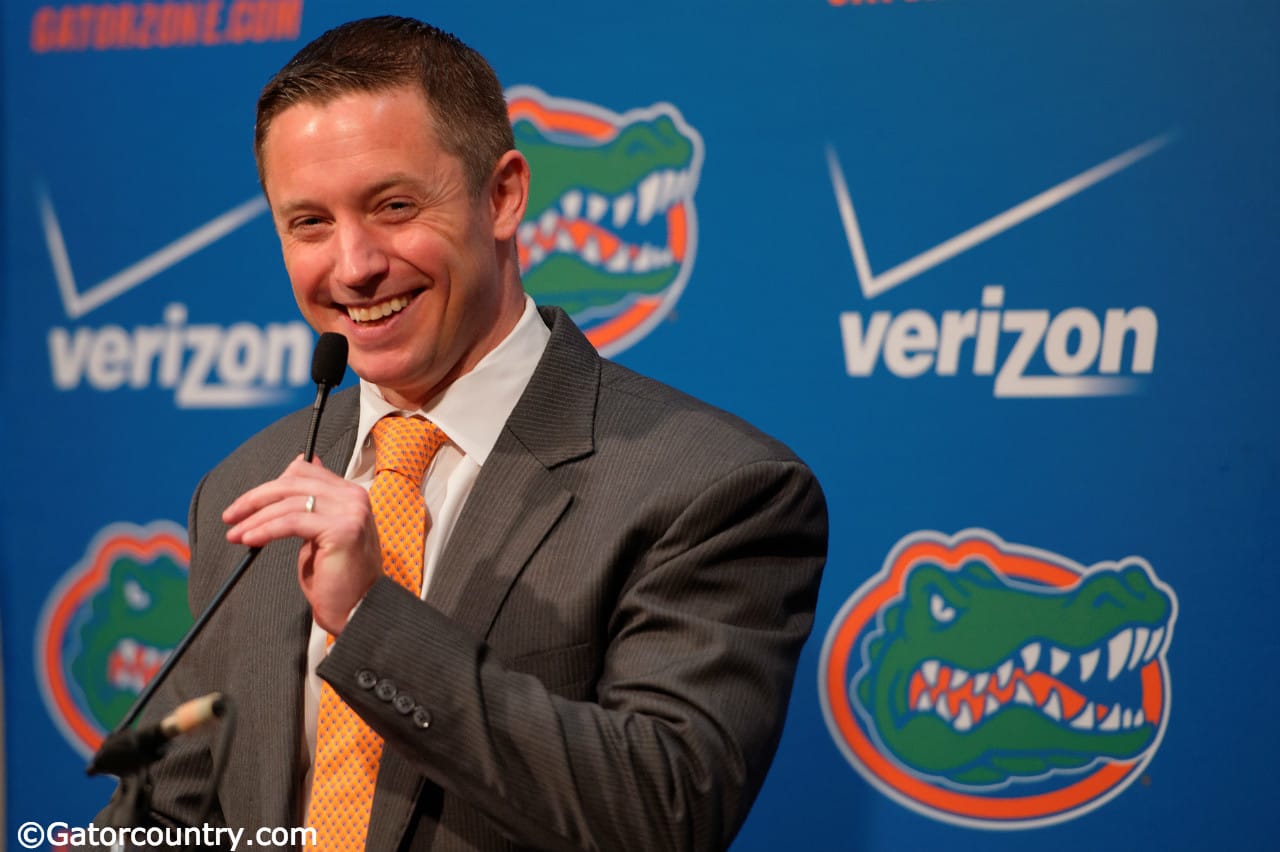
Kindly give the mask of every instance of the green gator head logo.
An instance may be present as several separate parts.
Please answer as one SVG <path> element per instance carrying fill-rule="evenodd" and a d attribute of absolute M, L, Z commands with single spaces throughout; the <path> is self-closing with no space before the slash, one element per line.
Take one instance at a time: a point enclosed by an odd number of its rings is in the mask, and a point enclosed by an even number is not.
<path fill-rule="evenodd" d="M 185 531 L 174 523 L 159 521 L 143 527 L 118 522 L 103 529 L 94 538 L 81 561 L 64 575 L 43 606 L 36 639 L 36 670 L 48 711 L 71 745 L 86 757 L 96 752 L 106 731 L 114 727 L 191 624 L 186 598 L 188 551 Z"/>
<path fill-rule="evenodd" d="M 1005 543 L 987 530 L 968 530 L 949 538 L 933 532 L 914 533 L 900 541 L 877 574 L 848 600 L 828 632 L 820 666 L 820 697 L 831 734 L 854 767 L 874 786 L 903 805 L 939 820 L 979 828 L 1029 828 L 1068 820 L 1101 806 L 1138 778 L 1162 741 L 1170 706 L 1167 654 L 1177 613 L 1176 597 L 1137 556 L 1084 568 L 1058 555 Z"/>
<path fill-rule="evenodd" d="M 562 306 L 604 355 L 617 353 L 643 337 L 670 312 L 689 278 L 695 255 L 697 226 L 693 201 L 703 159 L 702 138 L 670 103 L 618 114 L 589 103 L 550 96 L 535 88 L 520 86 L 506 92 L 517 147 L 531 164 L 532 180 L 527 214 L 517 237 L 525 288 L 537 302 Z"/>

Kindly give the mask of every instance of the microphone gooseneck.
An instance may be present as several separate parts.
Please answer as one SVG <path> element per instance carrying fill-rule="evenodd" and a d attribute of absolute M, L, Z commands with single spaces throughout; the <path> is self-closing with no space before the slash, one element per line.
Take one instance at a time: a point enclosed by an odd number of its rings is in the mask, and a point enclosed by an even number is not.
<path fill-rule="evenodd" d="M 159 758 L 168 740 L 150 729 L 134 732 L 128 729 L 187 650 L 261 551 L 262 547 L 253 547 L 248 550 L 240 562 L 137 698 L 121 720 L 106 738 L 87 769 L 88 774 L 117 773 L 113 766 L 129 766 L 128 772 Z M 313 354 L 312 376 L 318 386 L 304 453 L 307 462 L 312 460 L 321 415 L 330 390 L 341 382 L 345 373 L 348 346 L 346 338 L 337 333 L 327 332 L 321 335 Z M 126 759 L 122 753 L 127 751 L 136 754 L 145 746 L 152 755 L 140 763 Z M 183 719 L 190 718 L 192 711 L 189 701 Z M 172 722 L 178 710 L 160 724 Z M 196 701 L 213 701 L 212 695 Z"/>

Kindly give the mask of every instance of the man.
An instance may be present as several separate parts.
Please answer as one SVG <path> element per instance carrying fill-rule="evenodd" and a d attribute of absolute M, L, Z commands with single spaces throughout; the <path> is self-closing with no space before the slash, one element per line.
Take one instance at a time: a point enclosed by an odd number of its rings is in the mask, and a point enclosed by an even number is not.
<path fill-rule="evenodd" d="M 760 787 L 779 738 L 798 654 L 810 630 L 827 533 L 823 495 L 809 471 L 784 447 L 732 417 L 601 359 L 561 311 L 534 308 L 521 289 L 515 239 L 530 187 L 529 167 L 514 145 L 500 85 L 485 60 L 452 37 L 411 19 L 379 18 L 345 24 L 308 45 L 269 83 L 260 99 L 255 150 L 297 302 L 313 328 L 345 334 L 360 388 L 334 395 L 322 426 L 314 465 L 297 458 L 307 413 L 288 417 L 248 441 L 205 478 L 191 503 L 192 609 L 201 609 L 247 546 L 265 546 L 261 557 L 153 703 L 158 715 L 183 699 L 220 689 L 239 705 L 238 734 L 213 818 L 234 827 L 313 825 L 320 849 L 721 849 L 729 845 Z M 208 740 L 192 736 L 154 768 L 153 812 L 161 822 L 193 822 L 211 763 Z M 383 457 L 406 441 L 426 474 L 387 473 Z M 389 501 L 383 485 L 397 475 L 404 491 Z M 395 514 L 415 500 L 420 514 L 402 523 Z M 386 437 L 410 423 L 418 438 Z"/>

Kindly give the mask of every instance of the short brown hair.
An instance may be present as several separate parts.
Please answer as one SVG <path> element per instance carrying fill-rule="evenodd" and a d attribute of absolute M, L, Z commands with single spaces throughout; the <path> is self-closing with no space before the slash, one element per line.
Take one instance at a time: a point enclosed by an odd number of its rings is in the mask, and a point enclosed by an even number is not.
<path fill-rule="evenodd" d="M 379 92 L 404 86 L 417 86 L 426 97 L 437 136 L 445 150 L 461 159 L 472 195 L 479 195 L 499 158 L 515 146 L 502 86 L 486 59 L 454 36 L 413 18 L 381 16 L 349 22 L 328 31 L 301 49 L 267 84 L 258 99 L 255 129 L 255 153 L 260 181 L 266 189 L 262 149 L 273 117 L 299 103 L 326 103 L 353 92 Z"/>

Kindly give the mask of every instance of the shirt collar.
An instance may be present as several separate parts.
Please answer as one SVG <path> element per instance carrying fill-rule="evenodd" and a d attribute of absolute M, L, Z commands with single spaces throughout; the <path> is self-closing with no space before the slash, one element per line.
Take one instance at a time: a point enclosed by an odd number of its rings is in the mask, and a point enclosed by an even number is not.
<path fill-rule="evenodd" d="M 459 377 L 423 407 L 408 413 L 389 403 L 376 385 L 360 379 L 360 415 L 355 455 L 350 470 L 354 473 L 373 463 L 370 431 L 378 420 L 390 413 L 419 414 L 439 426 L 456 446 L 478 465 L 483 465 L 495 445 L 503 427 L 532 376 L 550 335 L 531 298 L 526 295 L 524 311 L 513 330 L 471 370 Z"/>

